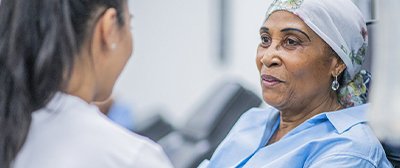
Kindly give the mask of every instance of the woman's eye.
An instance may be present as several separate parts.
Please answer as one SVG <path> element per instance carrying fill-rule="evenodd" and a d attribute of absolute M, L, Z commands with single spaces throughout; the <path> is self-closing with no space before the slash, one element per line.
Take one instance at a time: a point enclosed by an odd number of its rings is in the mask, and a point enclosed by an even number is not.
<path fill-rule="evenodd" d="M 265 47 L 269 46 L 271 42 L 271 41 L 270 37 L 265 36 L 261 36 L 261 45 Z"/>
<path fill-rule="evenodd" d="M 299 45 L 302 43 L 300 42 L 299 41 L 294 39 L 288 38 L 285 43 L 286 45 L 293 46 Z"/>

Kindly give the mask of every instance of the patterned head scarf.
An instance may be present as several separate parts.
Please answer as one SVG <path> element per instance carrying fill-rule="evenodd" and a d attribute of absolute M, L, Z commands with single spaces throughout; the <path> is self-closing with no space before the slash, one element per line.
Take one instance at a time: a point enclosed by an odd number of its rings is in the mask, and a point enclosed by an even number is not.
<path fill-rule="evenodd" d="M 339 90 L 337 92 L 340 103 L 345 107 L 350 107 L 359 105 L 367 102 L 368 90 L 369 84 L 371 77 L 370 73 L 365 70 L 360 70 L 367 50 L 368 38 L 367 30 L 364 18 L 358 8 L 349 0 L 274 0 L 269 9 L 268 10 L 266 20 L 273 12 L 281 10 L 289 11 L 299 17 L 335 51 L 348 68 L 343 72 Z"/>

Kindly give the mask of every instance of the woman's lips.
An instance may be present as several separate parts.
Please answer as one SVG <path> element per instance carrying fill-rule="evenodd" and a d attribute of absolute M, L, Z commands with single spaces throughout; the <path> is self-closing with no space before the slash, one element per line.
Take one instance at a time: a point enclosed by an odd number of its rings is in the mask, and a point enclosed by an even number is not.
<path fill-rule="evenodd" d="M 270 75 L 264 75 L 266 74 L 262 75 L 261 74 L 262 84 L 266 87 L 272 87 L 277 85 L 283 82 L 283 81 L 275 77 Z"/>

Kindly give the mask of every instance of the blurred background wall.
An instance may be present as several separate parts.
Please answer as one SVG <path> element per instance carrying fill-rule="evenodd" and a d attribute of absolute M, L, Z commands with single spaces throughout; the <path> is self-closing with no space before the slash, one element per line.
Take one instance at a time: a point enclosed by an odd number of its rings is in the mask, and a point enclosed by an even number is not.
<path fill-rule="evenodd" d="M 134 16 L 133 22 L 134 42 L 135 47 L 133 55 L 115 88 L 115 95 L 131 106 L 134 112 L 135 121 L 140 124 L 160 112 L 167 120 L 172 121 L 175 126 L 182 125 L 191 114 L 192 110 L 204 99 L 218 82 L 225 79 L 233 79 L 238 80 L 249 89 L 259 93 L 257 69 L 255 63 L 256 48 L 259 42 L 258 31 L 268 6 L 272 2 L 268 0 L 229 0 L 225 1 L 225 46 L 224 50 L 226 57 L 225 61 L 220 61 L 221 20 L 221 0 L 130 0 L 130 8 Z"/>
<path fill-rule="evenodd" d="M 381 0 L 377 2 L 377 30 L 374 36 L 376 40 L 376 45 L 374 45 L 374 60 L 372 68 L 374 77 L 372 84 L 372 93 L 369 95 L 372 103 L 369 118 L 377 136 L 381 139 L 397 147 L 398 163 L 400 166 L 400 106 L 399 102 L 400 98 L 400 75 L 397 74 L 400 70 L 400 44 L 397 40 L 400 36 L 400 23 L 395 18 L 400 18 L 400 13 L 399 9 L 400 5 L 400 1 L 396 0 Z"/>

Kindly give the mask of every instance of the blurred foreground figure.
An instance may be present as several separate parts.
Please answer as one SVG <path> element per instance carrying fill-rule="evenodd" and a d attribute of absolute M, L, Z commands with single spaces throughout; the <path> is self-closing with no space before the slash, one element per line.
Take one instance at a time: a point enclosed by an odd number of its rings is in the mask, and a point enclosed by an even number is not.
<path fill-rule="evenodd" d="M 92 102 L 106 100 L 111 94 L 114 84 L 131 55 L 133 48 L 132 36 L 130 28 L 131 16 L 128 9 L 127 0 L 40 0 L 36 1 L 24 0 L 2 0 L 0 6 L 0 164 L 1 168 L 121 168 L 144 167 L 171 167 L 170 163 L 158 145 L 115 124 L 106 118 Z"/>

